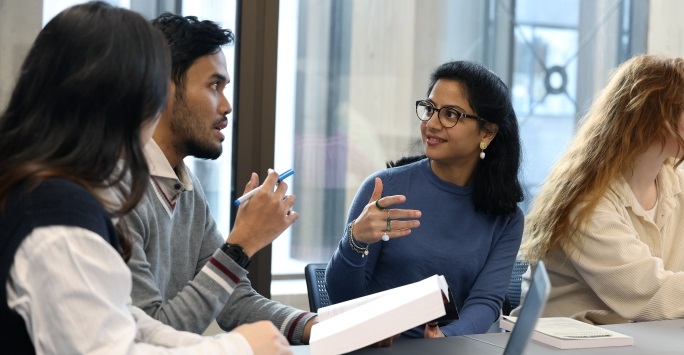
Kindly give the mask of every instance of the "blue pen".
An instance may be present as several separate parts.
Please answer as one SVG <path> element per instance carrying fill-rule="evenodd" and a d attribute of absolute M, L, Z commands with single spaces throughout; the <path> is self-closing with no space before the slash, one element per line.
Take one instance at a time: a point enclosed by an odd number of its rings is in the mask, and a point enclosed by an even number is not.
<path fill-rule="evenodd" d="M 238 206 L 251 198 L 254 194 L 260 190 L 263 185 L 261 185 L 256 188 L 245 194 L 234 201 L 234 206 Z M 279 175 L 279 177 L 277 181 L 278 183 L 295 173 L 294 169 L 290 169 L 286 171 Z"/>

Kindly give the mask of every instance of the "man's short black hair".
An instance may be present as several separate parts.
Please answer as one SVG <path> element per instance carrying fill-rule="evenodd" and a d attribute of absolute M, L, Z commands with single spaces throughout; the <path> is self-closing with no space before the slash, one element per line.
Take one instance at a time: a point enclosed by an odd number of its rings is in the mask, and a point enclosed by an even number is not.
<path fill-rule="evenodd" d="M 200 21 L 196 16 L 181 16 L 166 12 L 152 21 L 152 25 L 161 31 L 165 36 L 168 42 L 170 48 L 172 60 L 172 76 L 174 83 L 177 87 L 182 87 L 185 74 L 190 67 L 198 58 L 216 53 L 221 50 L 222 46 L 234 43 L 234 33 L 229 29 L 224 29 L 218 24 L 209 20 Z"/>

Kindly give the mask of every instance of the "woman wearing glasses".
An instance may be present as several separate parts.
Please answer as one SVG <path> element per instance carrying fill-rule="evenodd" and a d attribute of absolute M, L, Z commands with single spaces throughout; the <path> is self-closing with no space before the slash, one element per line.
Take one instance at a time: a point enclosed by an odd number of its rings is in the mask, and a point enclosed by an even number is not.
<path fill-rule="evenodd" d="M 415 282 L 436 274 L 445 276 L 460 312 L 460 319 L 433 327 L 418 327 L 402 334 L 408 337 L 430 337 L 485 333 L 498 318 L 522 235 L 523 215 L 517 204 L 524 198 L 518 178 L 521 149 L 516 116 L 512 107 L 509 89 L 495 74 L 480 64 L 464 61 L 456 61 L 442 64 L 431 73 L 427 99 L 418 101 L 416 107 L 425 155 L 410 163 L 377 172 L 366 179 L 358 191 L 349 211 L 346 229 L 326 272 L 327 287 L 331 300 L 335 303 Z"/>

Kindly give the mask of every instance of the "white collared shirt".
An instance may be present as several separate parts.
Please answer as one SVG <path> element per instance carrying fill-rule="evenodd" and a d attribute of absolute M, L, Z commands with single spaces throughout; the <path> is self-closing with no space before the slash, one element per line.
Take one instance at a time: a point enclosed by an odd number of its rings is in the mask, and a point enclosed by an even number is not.
<path fill-rule="evenodd" d="M 191 333 L 178 331 L 151 318 L 141 310 L 131 305 L 130 295 L 132 284 L 130 271 L 120 256 L 101 236 L 85 228 L 66 226 L 37 227 L 24 239 L 16 253 L 6 286 L 8 298 L 8 306 L 24 319 L 30 337 L 38 354 L 189 354 L 212 353 L 253 354 L 252 350 L 243 336 L 234 332 L 221 334 L 213 337 L 204 337 Z"/>

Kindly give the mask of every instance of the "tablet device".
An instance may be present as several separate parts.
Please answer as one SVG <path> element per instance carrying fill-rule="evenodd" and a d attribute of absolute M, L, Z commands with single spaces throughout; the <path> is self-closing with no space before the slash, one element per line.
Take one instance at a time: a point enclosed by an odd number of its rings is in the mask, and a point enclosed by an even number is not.
<path fill-rule="evenodd" d="M 523 301 L 519 315 L 512 330 L 503 354 L 506 355 L 519 355 L 523 353 L 531 337 L 538 319 L 539 319 L 547 301 L 551 286 L 543 261 L 539 261 L 536 266 L 528 291 Z"/>

